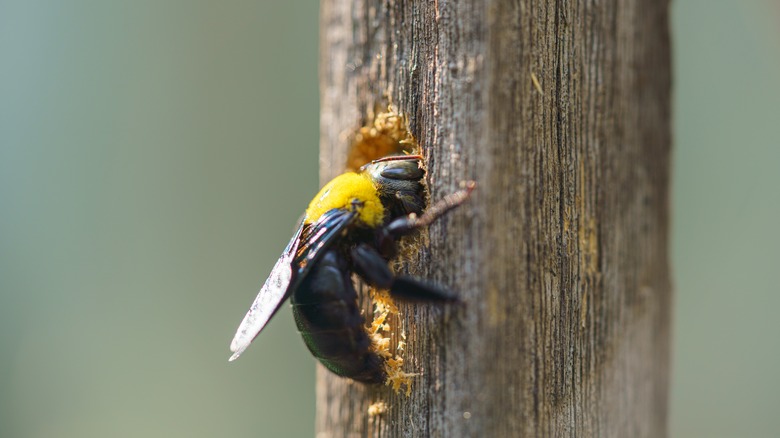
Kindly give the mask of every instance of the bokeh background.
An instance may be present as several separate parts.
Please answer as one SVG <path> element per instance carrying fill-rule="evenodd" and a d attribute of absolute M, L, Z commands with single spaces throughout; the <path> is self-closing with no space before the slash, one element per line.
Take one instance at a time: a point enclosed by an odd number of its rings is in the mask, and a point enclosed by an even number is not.
<path fill-rule="evenodd" d="M 0 437 L 120 437 L 313 436 L 314 362 L 298 336 L 289 312 L 281 312 L 242 360 L 227 364 L 229 340 L 258 287 L 289 238 L 294 223 L 318 185 L 318 7 L 316 2 L 210 1 L 0 0 Z M 773 0 L 677 0 L 672 3 L 675 87 L 675 128 L 672 256 L 676 283 L 671 431 L 673 437 L 773 437 L 780 431 L 780 328 L 775 313 L 780 307 L 780 236 L 776 231 L 780 205 L 780 8 Z"/>

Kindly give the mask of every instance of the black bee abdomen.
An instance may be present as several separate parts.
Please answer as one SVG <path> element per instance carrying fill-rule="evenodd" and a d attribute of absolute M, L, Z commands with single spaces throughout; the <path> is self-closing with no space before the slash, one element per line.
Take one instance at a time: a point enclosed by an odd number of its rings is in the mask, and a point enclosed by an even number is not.
<path fill-rule="evenodd" d="M 381 383 L 385 380 L 384 362 L 373 349 L 370 339 L 365 329 L 365 321 L 360 312 L 357 300 L 357 294 L 353 286 L 346 260 L 337 250 L 327 251 L 302 283 L 291 295 L 291 301 L 297 326 L 309 350 L 329 369 L 339 375 L 368 383 Z"/>

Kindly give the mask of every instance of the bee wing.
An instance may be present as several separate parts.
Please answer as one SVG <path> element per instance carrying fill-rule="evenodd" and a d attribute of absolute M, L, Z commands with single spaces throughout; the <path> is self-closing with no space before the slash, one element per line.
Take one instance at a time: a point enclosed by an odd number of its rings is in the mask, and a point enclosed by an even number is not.
<path fill-rule="evenodd" d="M 278 260 L 238 328 L 230 347 L 233 354 L 228 361 L 236 360 L 250 344 L 280 307 L 288 295 L 293 274 L 293 268 L 292 263 L 299 245 L 303 225 L 302 223 Z"/>
<path fill-rule="evenodd" d="M 333 242 L 341 235 L 346 226 L 350 224 L 355 217 L 357 213 L 343 209 L 333 209 L 324 213 L 316 222 L 305 228 L 301 234 L 300 243 L 293 265 L 297 268 L 297 275 L 296 280 L 300 281 L 305 275 L 313 264 L 321 257 L 324 252 L 323 250 L 331 247 Z"/>
<path fill-rule="evenodd" d="M 228 361 L 236 360 L 251 343 L 306 275 L 314 264 L 322 255 L 342 233 L 346 226 L 350 224 L 356 215 L 355 212 L 341 209 L 334 209 L 325 213 L 313 224 L 306 226 L 302 223 L 275 265 L 252 305 L 238 328 L 230 347 L 233 354 Z"/>

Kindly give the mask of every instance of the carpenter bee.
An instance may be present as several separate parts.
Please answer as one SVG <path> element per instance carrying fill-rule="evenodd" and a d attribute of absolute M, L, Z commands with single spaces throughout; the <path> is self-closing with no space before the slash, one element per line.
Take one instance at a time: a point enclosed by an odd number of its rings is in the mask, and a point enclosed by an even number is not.
<path fill-rule="evenodd" d="M 323 365 L 336 374 L 366 383 L 381 383 L 387 378 L 382 356 L 373 350 L 358 303 L 358 298 L 351 275 L 356 274 L 372 287 L 389 291 L 391 297 L 412 301 L 445 302 L 457 300 L 451 292 L 407 276 L 393 274 L 387 263 L 397 254 L 399 239 L 430 223 L 466 200 L 475 186 L 473 182 L 464 190 L 452 194 L 426 209 L 422 156 L 417 155 L 388 156 L 365 165 L 357 172 L 344 173 L 325 185 L 310 203 L 296 232 L 277 262 L 240 325 L 231 344 L 231 362 L 240 356 L 286 300 L 290 298 L 296 323 L 309 350 Z"/>

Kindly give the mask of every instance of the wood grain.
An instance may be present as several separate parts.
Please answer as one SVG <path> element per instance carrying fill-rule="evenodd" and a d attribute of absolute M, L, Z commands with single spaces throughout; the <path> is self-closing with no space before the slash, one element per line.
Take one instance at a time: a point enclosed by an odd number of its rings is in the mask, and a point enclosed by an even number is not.
<path fill-rule="evenodd" d="M 462 180 L 474 179 L 480 184 L 471 202 L 429 228 L 429 244 L 413 259 L 413 273 L 451 287 L 463 297 L 464 306 L 402 306 L 409 341 L 407 368 L 420 372 L 409 398 L 384 388 L 371 388 L 318 370 L 316 427 L 318 437 L 510 437 L 539 436 L 654 437 L 666 435 L 668 394 L 671 293 L 668 253 L 670 122 L 670 56 L 667 1 L 642 0 L 584 1 L 435 1 L 323 0 L 321 14 L 321 175 L 323 182 L 343 171 L 350 133 L 363 124 L 370 110 L 391 100 L 407 117 L 428 162 L 428 182 L 433 200 L 455 191 Z M 387 402 L 388 412 L 370 418 L 367 406 L 378 399 Z"/>

